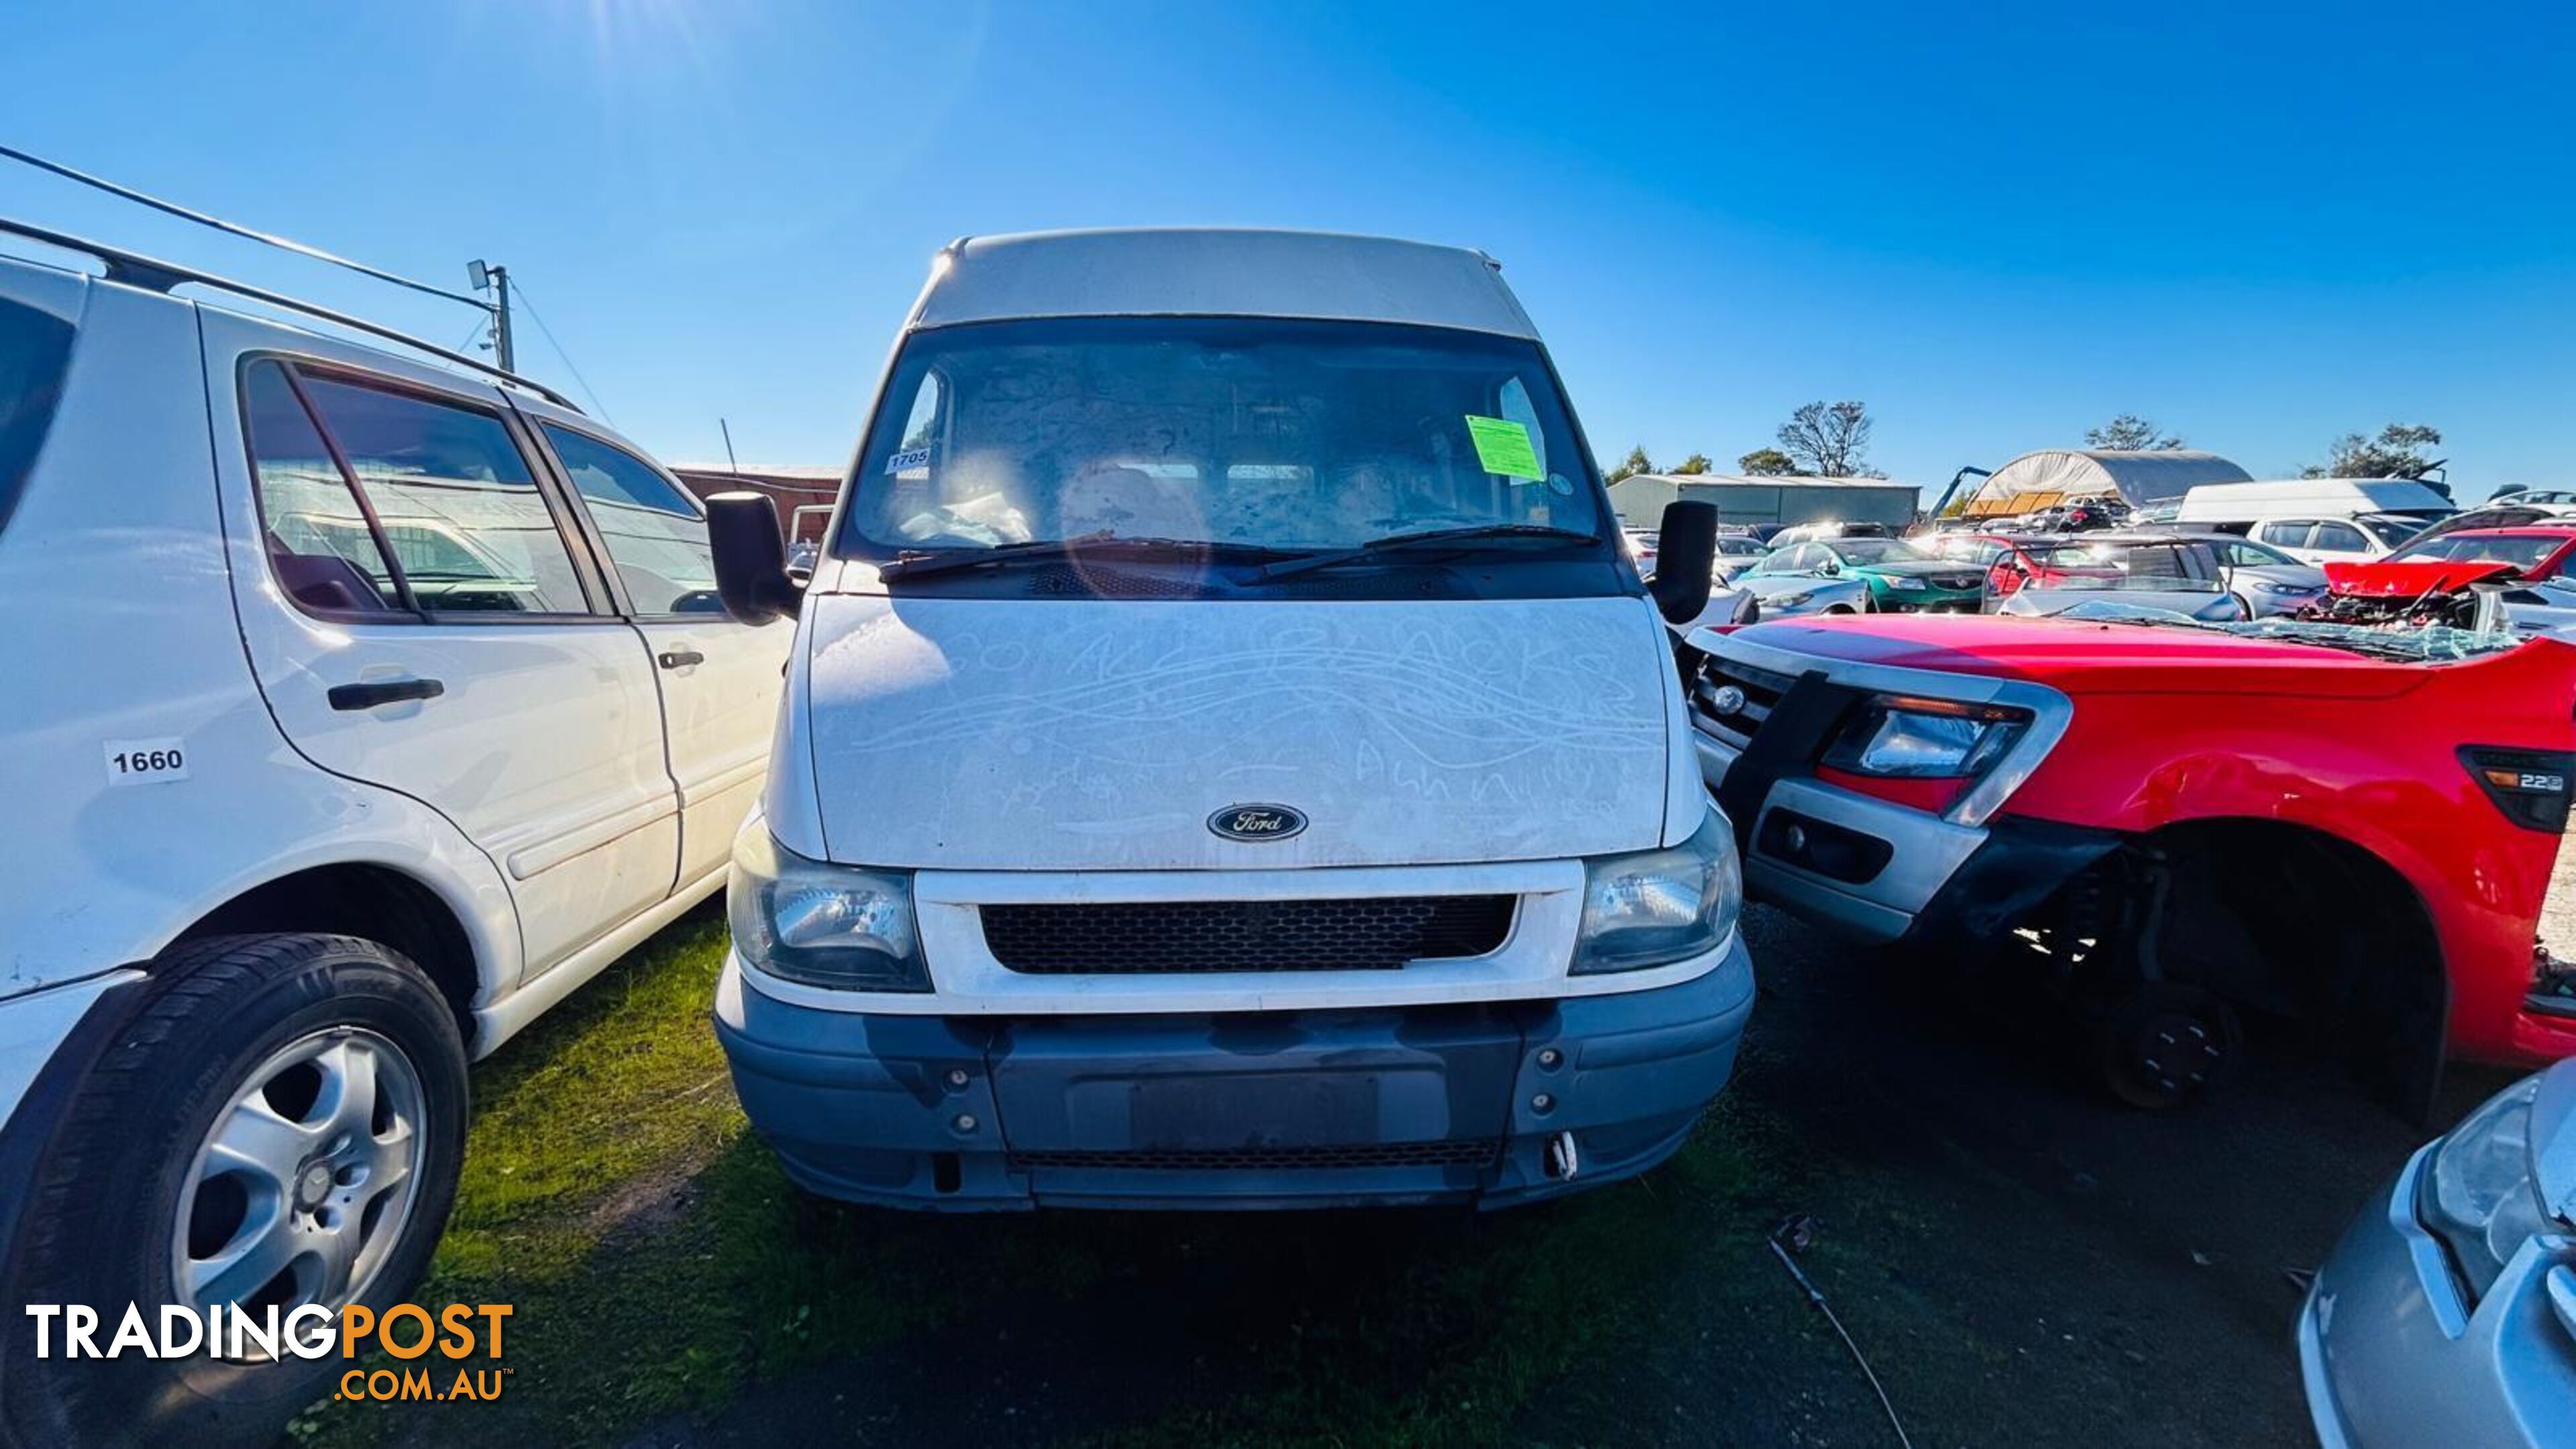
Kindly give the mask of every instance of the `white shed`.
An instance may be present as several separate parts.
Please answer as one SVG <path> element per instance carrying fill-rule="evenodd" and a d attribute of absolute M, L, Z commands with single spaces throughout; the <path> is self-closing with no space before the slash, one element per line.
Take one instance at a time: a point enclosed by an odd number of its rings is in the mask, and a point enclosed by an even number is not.
<path fill-rule="evenodd" d="M 2253 476 L 2240 466 L 2216 454 L 2197 450 L 2103 450 L 2049 449 L 2022 454 L 1985 478 L 1965 500 L 1945 511 L 1958 516 L 1979 517 L 2027 513 L 2069 499 L 2116 495 L 2135 507 L 2180 500 L 2189 489 L 2202 484 L 2246 482 Z"/>

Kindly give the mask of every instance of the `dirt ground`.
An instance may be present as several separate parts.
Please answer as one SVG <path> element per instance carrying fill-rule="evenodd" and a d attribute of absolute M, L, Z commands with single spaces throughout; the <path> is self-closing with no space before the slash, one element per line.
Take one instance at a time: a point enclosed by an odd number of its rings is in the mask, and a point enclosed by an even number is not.
<path fill-rule="evenodd" d="M 1765 1245 L 1772 1227 L 1793 1211 L 1813 1216 L 1817 1242 L 1802 1261 L 1875 1368 L 1916 1444 L 2299 1445 L 2310 1443 L 2290 1342 L 2298 1282 L 2412 1148 L 2511 1074 L 2455 1068 L 2436 1124 L 2406 1122 L 2361 1095 L 2337 1070 L 2256 1027 L 2246 1065 L 2213 1101 L 2160 1115 L 2118 1107 L 2092 1090 L 2059 1022 L 2031 1002 L 1959 1000 L 1901 956 L 1856 951 L 1787 917 L 1757 908 L 1748 922 L 1764 992 L 1732 1096 L 1675 1165 L 1598 1197 L 1501 1215 L 1117 1216 L 1066 1228 L 1024 1218 L 959 1220 L 916 1239 L 919 1250 L 972 1257 L 1065 1241 L 1116 1265 L 1073 1285 L 997 1295 L 979 1310 L 851 1361 L 807 1367 L 753 1386 L 713 1416 L 661 1422 L 628 1441 L 653 1446 L 769 1444 L 782 1434 L 862 1442 L 1432 1442 L 1492 1434 L 1526 1443 L 1880 1445 L 1896 1442 L 1860 1371 Z M 1473 1391 L 1505 1400 L 1499 1420 L 1414 1407 L 1396 1421 L 1366 1418 L 1368 1406 L 1438 1384 L 1474 1359 Z"/>

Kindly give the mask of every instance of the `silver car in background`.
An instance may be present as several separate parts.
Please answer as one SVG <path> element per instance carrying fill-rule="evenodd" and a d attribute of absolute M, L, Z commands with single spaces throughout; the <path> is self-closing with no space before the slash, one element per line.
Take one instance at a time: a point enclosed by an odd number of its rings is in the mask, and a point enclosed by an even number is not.
<path fill-rule="evenodd" d="M 2176 536 L 2207 544 L 2219 560 L 2221 582 L 2243 607 L 2248 619 L 2292 615 L 2324 596 L 2327 581 L 2322 567 L 2298 560 L 2272 546 L 2230 534 L 2177 532 Z"/>
<path fill-rule="evenodd" d="M 2124 617 L 2141 609 L 2181 615 L 2200 622 L 2235 622 L 2247 617 L 2246 607 L 2228 590 L 2219 554 L 2206 541 L 2158 533 L 2087 536 L 2080 542 L 2099 567 L 2118 570 L 2114 575 L 2064 574 L 2051 584 L 2024 586 L 2010 595 L 1996 612 L 2018 616 Z"/>
<path fill-rule="evenodd" d="M 2326 1449 L 2385 1449 L 2389 1446 L 2576 1446 L 2576 1059 L 2518 1083 L 2469 1114 L 2450 1134 L 2416 1152 L 2389 1190 L 2354 1222 L 2311 1286 L 2296 1332 L 2303 1383 L 2316 1432 Z"/>
<path fill-rule="evenodd" d="M 1856 576 L 1828 576 L 1803 567 L 1796 561 L 1797 544 L 1776 547 L 1730 578 L 1729 586 L 1754 596 L 1763 620 L 1826 614 L 1859 614 L 1869 609 L 1869 585 Z"/>

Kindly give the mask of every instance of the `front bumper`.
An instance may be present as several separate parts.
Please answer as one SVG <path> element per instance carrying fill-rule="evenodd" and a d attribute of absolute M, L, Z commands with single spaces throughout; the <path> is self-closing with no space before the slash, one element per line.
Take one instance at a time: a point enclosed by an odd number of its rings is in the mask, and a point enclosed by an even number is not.
<path fill-rule="evenodd" d="M 1982 611 L 1985 601 L 1982 591 L 1967 592 L 1946 590 L 1908 591 L 1891 590 L 1874 593 L 1871 606 L 1878 611 L 1894 613 L 1959 613 L 1974 614 Z"/>
<path fill-rule="evenodd" d="M 882 1205 L 957 1211 L 1039 1207 L 1242 1208 L 1461 1203 L 1495 1208 L 1634 1176 L 1670 1157 L 1728 1078 L 1753 999 L 1752 967 L 1739 933 L 1712 970 L 1676 986 L 1563 1000 L 1215 1014 L 953 1017 L 856 1014 L 793 1005 L 762 994 L 730 958 L 720 984 L 714 1021 L 746 1113 L 798 1184 L 824 1196 Z M 1574 1171 L 1562 1171 L 1563 1141 L 1573 1144 Z"/>
<path fill-rule="evenodd" d="M 2538 1237 L 2525 1242 L 2474 1309 L 2467 1308 L 2440 1245 L 2415 1215 L 2417 1185 L 2435 1150 L 2429 1145 L 2408 1162 L 2387 1195 L 2357 1220 L 2316 1276 L 2296 1329 L 2303 1384 L 2316 1432 L 2326 1449 L 2366 1449 L 2407 1445 L 2552 1446 L 2576 1444 L 2576 1238 Z"/>

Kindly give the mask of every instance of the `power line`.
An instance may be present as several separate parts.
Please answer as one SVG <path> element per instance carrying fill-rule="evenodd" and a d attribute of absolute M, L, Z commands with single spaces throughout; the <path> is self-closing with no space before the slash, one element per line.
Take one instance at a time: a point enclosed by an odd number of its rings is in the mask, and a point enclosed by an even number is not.
<path fill-rule="evenodd" d="M 613 427 L 614 421 L 580 371 L 532 303 L 523 283 L 519 283 L 517 289 L 519 301 L 568 370 L 601 417 Z"/>
<path fill-rule="evenodd" d="M 313 247 L 279 235 L 259 231 L 142 192 L 16 148 L 0 144 L 0 155 L 187 221 L 338 266 L 381 281 L 490 312 L 492 306 L 472 296 L 458 294 Z"/>

